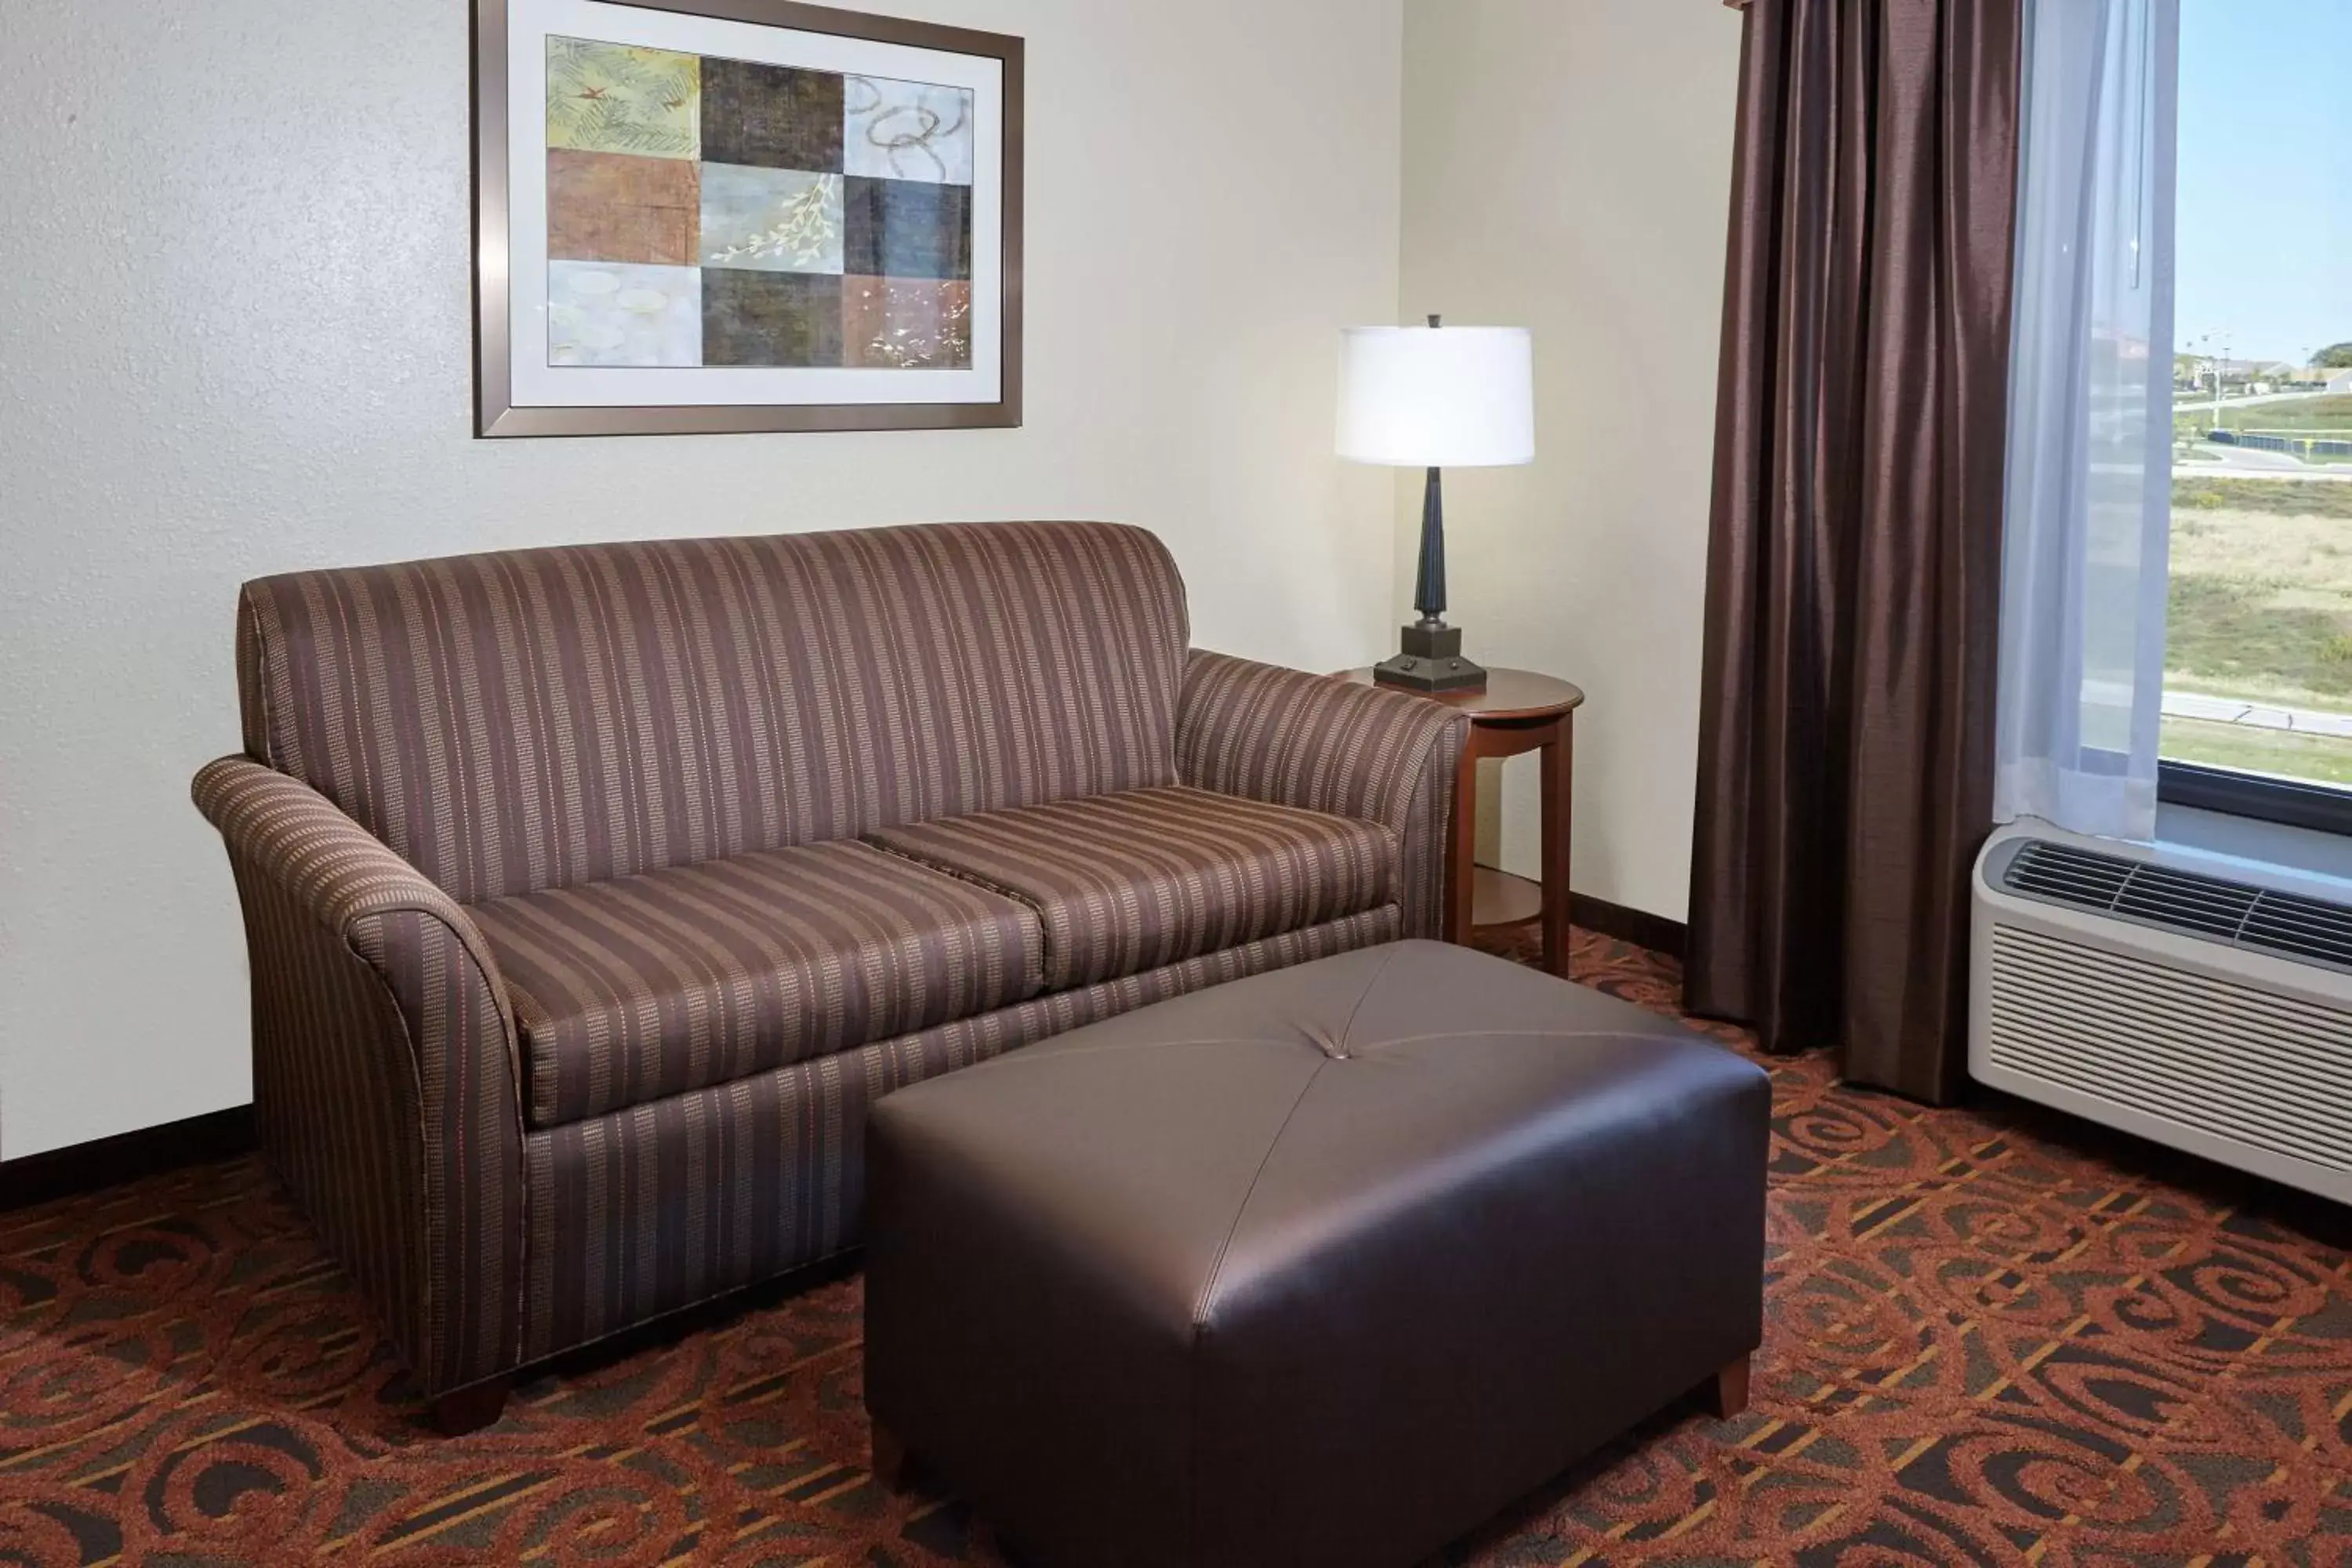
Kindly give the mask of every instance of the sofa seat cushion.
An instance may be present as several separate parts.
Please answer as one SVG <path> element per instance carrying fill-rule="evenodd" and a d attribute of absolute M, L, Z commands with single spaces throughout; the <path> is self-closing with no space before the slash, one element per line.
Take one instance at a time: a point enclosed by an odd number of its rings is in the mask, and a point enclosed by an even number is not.
<path fill-rule="evenodd" d="M 1044 983 L 1050 991 L 1110 980 L 1395 903 L 1401 898 L 1401 851 L 1395 833 L 1375 824 L 1180 786 L 1137 790 L 898 826 L 870 836 L 870 843 L 1011 896 L 1036 910 L 1045 930 Z"/>
<path fill-rule="evenodd" d="M 1020 1001 L 1040 990 L 1043 943 L 1036 914 L 1017 901 L 854 842 L 829 842 L 751 854 L 479 903 L 470 910 L 496 955 L 512 999 L 524 1057 L 527 1113 L 534 1126 L 551 1126 L 933 1026 Z"/>

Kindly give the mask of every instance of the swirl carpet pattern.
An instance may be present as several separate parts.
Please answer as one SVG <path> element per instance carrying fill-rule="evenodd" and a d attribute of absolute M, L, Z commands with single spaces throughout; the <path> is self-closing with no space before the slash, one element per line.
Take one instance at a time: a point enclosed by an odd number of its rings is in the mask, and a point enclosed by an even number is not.
<path fill-rule="evenodd" d="M 2338 1211 L 2009 1103 L 1937 1110 L 1840 1086 L 1826 1058 L 1776 1058 L 1767 1331 L 1749 1412 L 1727 1423 L 1670 1411 L 1443 1555 L 1444 1564 L 2352 1564 L 2352 1271 Z M 905 1568 L 1007 1563 L 984 1523 L 946 1500 L 880 1489 L 865 1470 L 857 1279 L 845 1277 L 565 1365 L 522 1388 L 499 1426 L 462 1440 L 431 1436 L 357 1297 L 256 1159 L 194 1168 L 0 1218 L 0 1563 L 793 1564 Z M 1574 963 L 1580 980 L 1671 1015 L 1680 988 L 1671 960 L 1579 932 Z"/>

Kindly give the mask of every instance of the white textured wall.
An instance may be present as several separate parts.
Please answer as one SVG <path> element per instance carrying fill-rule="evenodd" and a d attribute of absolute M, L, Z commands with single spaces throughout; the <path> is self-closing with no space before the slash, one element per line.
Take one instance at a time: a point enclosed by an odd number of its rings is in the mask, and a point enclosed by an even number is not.
<path fill-rule="evenodd" d="M 1740 19 L 1714 0 L 1406 0 L 1403 307 L 1407 320 L 1435 310 L 1458 322 L 1525 324 L 1536 332 L 1539 455 L 1530 468 L 1448 473 L 1449 619 L 1466 627 L 1465 647 L 1483 662 L 1545 669 L 1579 681 L 1590 698 L 1577 722 L 1574 877 L 1577 890 L 1679 920 L 1686 908 L 1712 432 Z M 1536 763 L 1528 758 L 1506 768 L 1501 863 L 1527 876 L 1537 872 Z M 1402 483 L 1396 547 L 1407 594 L 1418 525 L 1419 478 Z"/>
<path fill-rule="evenodd" d="M 1011 432 L 470 441 L 467 16 L 461 0 L 0 0 L 0 1156 L 14 1157 L 241 1102 L 249 1097 L 243 942 L 224 855 L 185 795 L 193 769 L 236 744 L 230 632 L 236 584 L 285 569 L 552 542 L 968 518 L 1087 516 L 1132 520 L 1160 531 L 1186 570 L 1200 642 L 1316 668 L 1368 658 L 1394 616 L 1387 479 L 1329 457 L 1335 328 L 1390 317 L 1397 302 L 1400 0 L 863 0 L 866 5 L 1029 38 L 1026 428 Z"/>

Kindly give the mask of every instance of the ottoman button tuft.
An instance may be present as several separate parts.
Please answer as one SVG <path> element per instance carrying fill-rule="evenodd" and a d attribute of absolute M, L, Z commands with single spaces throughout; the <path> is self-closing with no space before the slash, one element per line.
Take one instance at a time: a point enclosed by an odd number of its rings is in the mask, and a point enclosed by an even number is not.
<path fill-rule="evenodd" d="M 1342 1041 L 1332 1037 L 1327 1029 L 1312 1023 L 1300 1026 L 1310 1041 L 1328 1058 L 1334 1060 L 1349 1059 L 1350 1055 Z"/>

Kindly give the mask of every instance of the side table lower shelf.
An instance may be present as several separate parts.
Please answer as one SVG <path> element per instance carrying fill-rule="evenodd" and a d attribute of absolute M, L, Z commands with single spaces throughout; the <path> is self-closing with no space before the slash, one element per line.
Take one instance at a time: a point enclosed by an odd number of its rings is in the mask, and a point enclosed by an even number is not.
<path fill-rule="evenodd" d="M 1543 912 L 1544 889 L 1539 882 L 1481 864 L 1474 868 L 1473 907 L 1472 922 L 1474 931 L 1517 927 L 1539 920 Z"/>

